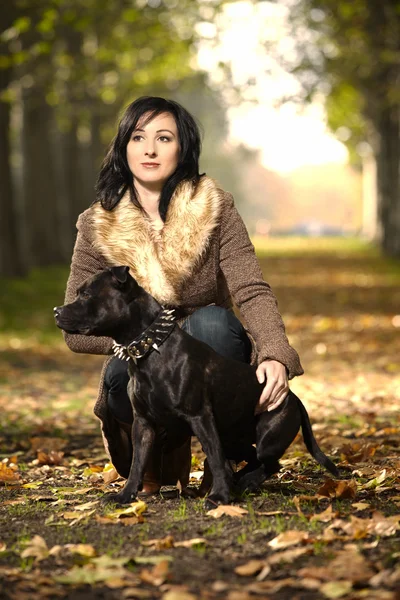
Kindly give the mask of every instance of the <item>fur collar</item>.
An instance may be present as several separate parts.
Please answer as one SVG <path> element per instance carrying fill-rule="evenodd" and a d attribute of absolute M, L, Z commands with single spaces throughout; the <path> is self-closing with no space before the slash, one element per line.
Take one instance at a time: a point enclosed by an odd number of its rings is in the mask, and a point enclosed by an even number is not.
<path fill-rule="evenodd" d="M 105 211 L 98 202 L 92 208 L 92 220 L 94 231 L 94 247 L 113 265 L 127 265 L 139 284 L 162 304 L 179 305 L 179 294 L 181 286 L 190 275 L 207 248 L 212 234 L 219 222 L 224 193 L 211 178 L 203 176 L 196 187 L 192 182 L 184 181 L 178 186 L 171 199 L 160 243 L 155 243 L 150 224 L 139 209 L 131 203 L 128 191 L 112 211 Z"/>

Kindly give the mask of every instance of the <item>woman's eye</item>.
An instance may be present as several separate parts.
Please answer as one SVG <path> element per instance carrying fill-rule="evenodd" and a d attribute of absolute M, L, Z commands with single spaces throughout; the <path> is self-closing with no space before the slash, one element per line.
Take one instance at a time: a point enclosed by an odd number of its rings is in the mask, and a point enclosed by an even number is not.
<path fill-rule="evenodd" d="M 170 140 L 171 139 L 167 136 L 160 136 L 159 140 L 163 142 L 169 142 Z"/>
<path fill-rule="evenodd" d="M 142 138 L 142 136 L 138 135 L 132 136 L 132 141 L 140 141 Z"/>

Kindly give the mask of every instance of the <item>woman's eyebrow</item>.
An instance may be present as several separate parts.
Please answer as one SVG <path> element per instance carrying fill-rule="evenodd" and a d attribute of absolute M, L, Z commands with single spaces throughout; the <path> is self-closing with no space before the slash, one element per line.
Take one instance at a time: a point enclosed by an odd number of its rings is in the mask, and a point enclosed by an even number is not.
<path fill-rule="evenodd" d="M 168 132 L 175 137 L 175 135 L 171 130 L 165 129 L 159 129 L 161 130 L 157 130 L 156 133 L 160 133 L 164 131 Z M 144 132 L 145 130 L 141 128 L 137 128 L 133 131 L 137 132 L 136 131 Z"/>

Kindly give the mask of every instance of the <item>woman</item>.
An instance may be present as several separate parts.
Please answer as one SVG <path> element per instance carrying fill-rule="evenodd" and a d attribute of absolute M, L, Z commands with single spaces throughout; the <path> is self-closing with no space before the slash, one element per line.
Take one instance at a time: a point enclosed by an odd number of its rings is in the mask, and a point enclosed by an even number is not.
<path fill-rule="evenodd" d="M 155 97 L 141 97 L 128 106 L 101 169 L 97 185 L 97 198 L 90 208 L 80 215 L 77 225 L 78 231 L 66 293 L 66 302 L 73 301 L 77 289 L 88 276 L 112 265 L 127 265 L 138 282 L 162 304 L 178 308 L 181 317 L 180 324 L 188 333 L 207 343 L 222 355 L 257 365 L 258 381 L 266 383 L 256 411 L 272 410 L 281 404 L 288 393 L 288 379 L 303 373 L 297 352 L 289 345 L 273 292 L 264 280 L 245 227 L 235 208 L 232 195 L 220 189 L 211 178 L 199 174 L 200 136 L 195 120 L 184 108 L 175 102 Z M 132 454 L 130 431 L 133 415 L 126 389 L 128 378 L 126 362 L 110 356 L 103 367 L 99 396 L 93 412 L 101 419 L 105 446 L 117 471 L 127 478 Z M 183 486 L 188 481 L 190 466 L 190 443 L 165 457 L 156 446 L 144 479 L 144 492 L 157 492 L 162 484 L 175 484 L 179 478 Z M 66 343 L 75 352 L 111 355 L 112 339 L 65 334 Z M 232 313 L 232 297 L 239 309 L 248 331 Z"/>

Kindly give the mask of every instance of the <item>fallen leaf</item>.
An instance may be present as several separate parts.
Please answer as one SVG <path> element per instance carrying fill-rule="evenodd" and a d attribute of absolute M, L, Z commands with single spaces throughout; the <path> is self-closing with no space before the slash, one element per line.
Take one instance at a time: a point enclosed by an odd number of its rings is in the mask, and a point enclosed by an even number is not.
<path fill-rule="evenodd" d="M 138 517 L 142 515 L 147 509 L 147 504 L 142 501 L 138 501 L 128 505 L 126 508 L 116 509 L 112 511 L 108 512 L 106 516 L 109 517 L 120 518 L 125 516 L 134 515 Z"/>
<path fill-rule="evenodd" d="M 142 588 L 136 587 L 129 587 L 120 591 L 120 597 L 124 599 L 129 599 L 131 598 L 135 600 L 145 599 L 145 600 L 154 598 L 154 593 L 148 590 Z"/>
<path fill-rule="evenodd" d="M 27 542 L 27 546 L 21 553 L 21 558 L 34 557 L 36 561 L 36 563 L 48 557 L 49 555 L 49 550 L 45 541 L 41 536 L 35 535 L 32 539 Z"/>
<path fill-rule="evenodd" d="M 164 538 L 157 539 L 153 539 L 140 542 L 145 546 L 152 547 L 157 550 L 168 549 L 174 547 L 174 541 L 173 536 L 169 535 Z"/>
<path fill-rule="evenodd" d="M 308 533 L 303 531 L 291 530 L 282 533 L 267 543 L 271 548 L 276 549 L 285 548 L 306 541 L 309 537 Z"/>
<path fill-rule="evenodd" d="M 332 507 L 332 505 L 329 505 L 326 510 L 320 513 L 312 515 L 310 520 L 313 521 L 328 522 L 333 519 L 331 518 L 336 518 L 338 515 L 338 511 L 333 512 Z"/>
<path fill-rule="evenodd" d="M 238 506 L 228 505 L 219 505 L 217 508 L 209 510 L 206 514 L 215 518 L 219 518 L 226 515 L 226 516 L 237 517 L 241 518 L 245 515 L 248 514 L 248 510 L 245 509 Z"/>
<path fill-rule="evenodd" d="M 169 574 L 169 561 L 163 560 L 154 566 L 152 570 L 144 569 L 140 572 L 139 576 L 141 580 L 145 583 L 158 587 L 162 585 L 168 578 Z"/>
<path fill-rule="evenodd" d="M 352 583 L 349 581 L 332 581 L 321 585 L 320 590 L 327 598 L 332 599 L 341 598 L 349 593 L 352 589 Z"/>
<path fill-rule="evenodd" d="M 86 503 L 79 505 L 74 506 L 74 510 L 77 511 L 84 511 L 93 509 L 93 507 L 97 506 L 99 503 L 98 499 L 93 501 L 90 501 Z"/>
<path fill-rule="evenodd" d="M 86 544 L 66 544 L 64 547 L 70 552 L 74 554 L 91 558 L 96 556 L 96 551 L 92 545 Z"/>
<path fill-rule="evenodd" d="M 357 502 L 359 503 L 352 503 L 354 504 L 350 505 L 358 511 L 362 511 L 367 509 L 370 508 L 370 504 L 362 502 Z"/>
<path fill-rule="evenodd" d="M 36 436 L 38 437 L 33 437 L 29 440 L 33 451 L 36 452 L 40 450 L 45 452 L 48 451 L 58 451 L 65 447 L 68 441 L 65 439 L 53 437 L 40 437 Z"/>
<path fill-rule="evenodd" d="M 163 594 L 162 599 L 163 600 L 197 600 L 198 597 L 186 591 L 174 590 L 170 590 Z"/>
<path fill-rule="evenodd" d="M 174 542 L 174 546 L 177 547 L 191 548 L 191 547 L 208 544 L 208 541 L 204 538 L 193 538 L 191 539 L 182 541 Z"/>
<path fill-rule="evenodd" d="M 44 452 L 38 449 L 37 454 L 38 465 L 59 465 L 63 462 L 64 452 L 51 450 L 49 453 Z"/>
<path fill-rule="evenodd" d="M 4 482 L 8 483 L 12 482 L 16 482 L 20 479 L 20 475 L 16 472 L 16 470 L 9 467 L 4 463 L 0 461 L 0 482 Z"/>
<path fill-rule="evenodd" d="M 267 561 L 270 565 L 282 563 L 290 563 L 300 556 L 311 553 L 312 549 L 308 547 L 303 547 L 299 548 L 295 548 L 287 550 L 281 552 L 277 552 L 268 557 Z"/>
<path fill-rule="evenodd" d="M 327 479 L 318 491 L 318 495 L 323 496 L 329 497 L 333 497 L 345 499 L 350 499 L 356 496 L 357 489 L 357 485 L 355 480 L 344 481 L 346 480 L 335 481 L 331 479 Z"/>
<path fill-rule="evenodd" d="M 378 476 L 374 478 L 362 486 L 363 489 L 374 489 L 380 486 L 385 480 L 387 476 L 387 474 L 386 469 L 383 469 Z"/>
<path fill-rule="evenodd" d="M 136 587 L 129 587 L 121 591 L 121 597 L 124 599 L 128 599 L 132 598 L 137 600 L 138 599 L 147 599 L 154 598 L 154 594 L 151 591 Z"/>
<path fill-rule="evenodd" d="M 28 489 L 38 489 L 39 487 L 39 486 L 43 485 L 44 482 L 42 481 L 37 481 L 35 482 L 27 483 L 22 485 L 23 488 Z"/>
<path fill-rule="evenodd" d="M 118 473 L 113 465 L 106 465 L 106 466 L 101 474 L 103 480 L 105 484 L 108 484 L 115 481 L 119 478 L 119 474 Z M 112 467 L 110 468 L 105 468 L 107 467 Z"/>
<path fill-rule="evenodd" d="M 252 576 L 256 574 L 262 570 L 265 565 L 265 561 L 261 560 L 252 560 L 242 565 L 238 566 L 233 570 L 239 575 L 242 576 Z"/>
<path fill-rule="evenodd" d="M 169 561 L 173 561 L 173 557 L 168 555 L 158 555 L 156 556 L 152 556 L 134 557 L 133 559 L 135 563 L 140 564 L 151 564 L 156 565 L 162 562 Z"/>

